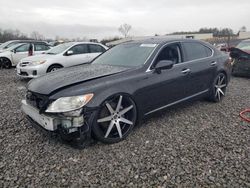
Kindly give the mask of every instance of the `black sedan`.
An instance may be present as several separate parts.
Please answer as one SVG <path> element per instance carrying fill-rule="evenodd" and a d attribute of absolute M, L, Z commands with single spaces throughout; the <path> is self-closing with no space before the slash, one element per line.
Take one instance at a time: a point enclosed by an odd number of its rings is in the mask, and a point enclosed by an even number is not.
<path fill-rule="evenodd" d="M 28 84 L 28 89 L 26 99 L 22 101 L 22 108 L 32 122 L 49 131 L 57 131 L 63 138 L 83 141 L 93 137 L 105 143 L 113 143 L 118 142 L 127 137 L 134 127 L 143 117 L 181 102 L 193 99 L 206 98 L 211 101 L 218 102 L 225 96 L 226 88 L 230 79 L 231 67 L 231 63 L 228 55 L 218 50 L 211 45 L 201 41 L 186 39 L 149 39 L 151 40 L 129 42 L 114 47 L 98 57 L 91 64 L 78 66 L 64 69 L 33 80 Z"/>

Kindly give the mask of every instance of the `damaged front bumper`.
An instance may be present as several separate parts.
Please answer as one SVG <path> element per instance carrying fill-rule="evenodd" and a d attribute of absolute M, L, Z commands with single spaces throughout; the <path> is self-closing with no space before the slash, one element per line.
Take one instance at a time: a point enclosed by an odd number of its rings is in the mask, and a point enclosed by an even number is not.
<path fill-rule="evenodd" d="M 26 100 L 22 100 L 22 111 L 27 115 L 29 120 L 34 124 L 38 125 L 46 131 L 58 133 L 66 137 L 75 139 L 82 138 L 86 139 L 91 137 L 91 133 L 89 124 L 91 113 L 83 114 L 79 116 L 73 117 L 75 116 L 69 117 L 58 114 L 57 115 L 49 114 L 41 114 L 38 109 L 28 104 Z"/>
<path fill-rule="evenodd" d="M 233 59 L 232 75 L 237 76 L 250 77 L 250 54 L 248 52 L 241 50 L 237 48 L 232 48 L 230 54 L 230 55 Z"/>

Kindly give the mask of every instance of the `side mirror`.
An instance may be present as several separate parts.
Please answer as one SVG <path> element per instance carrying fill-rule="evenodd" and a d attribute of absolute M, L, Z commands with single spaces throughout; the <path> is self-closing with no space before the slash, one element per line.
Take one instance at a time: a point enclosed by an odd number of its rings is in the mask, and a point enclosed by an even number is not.
<path fill-rule="evenodd" d="M 16 49 L 11 50 L 14 52 L 12 53 L 16 53 Z"/>
<path fill-rule="evenodd" d="M 162 60 L 158 62 L 155 67 L 155 71 L 159 74 L 161 73 L 161 70 L 170 69 L 173 67 L 174 63 L 173 61 L 167 60 Z"/>
<path fill-rule="evenodd" d="M 75 53 L 71 50 L 70 50 L 66 52 L 66 55 L 69 56 L 73 55 Z"/>

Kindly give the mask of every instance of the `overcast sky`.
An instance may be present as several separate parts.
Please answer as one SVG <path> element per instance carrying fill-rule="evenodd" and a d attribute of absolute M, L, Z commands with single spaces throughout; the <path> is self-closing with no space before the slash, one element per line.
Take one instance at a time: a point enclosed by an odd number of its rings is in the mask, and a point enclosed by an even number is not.
<path fill-rule="evenodd" d="M 57 35 L 63 37 L 73 38 L 80 37 L 96 38 L 100 39 L 120 35 L 117 28 L 124 23 L 132 25 L 131 35 L 136 36 L 160 34 L 164 34 L 176 31 L 192 31 L 197 30 L 202 27 L 217 27 L 219 28 L 228 27 L 232 28 L 236 33 L 242 25 L 246 26 L 250 30 L 250 0 L 156 0 L 72 0 L 0 0 L 1 4 L 0 9 L 0 28 L 5 29 L 18 29 L 28 34 L 35 30 L 47 37 L 53 38 Z"/>

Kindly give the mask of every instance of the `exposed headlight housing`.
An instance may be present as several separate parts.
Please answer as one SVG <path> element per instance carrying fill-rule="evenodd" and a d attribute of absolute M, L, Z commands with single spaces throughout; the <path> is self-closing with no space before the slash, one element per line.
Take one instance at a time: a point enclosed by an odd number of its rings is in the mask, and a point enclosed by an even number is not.
<path fill-rule="evenodd" d="M 88 94 L 79 96 L 66 97 L 62 97 L 51 103 L 47 109 L 46 112 L 51 113 L 61 113 L 73 111 L 81 108 L 84 106 L 93 98 L 94 94 L 92 93 Z"/>
<path fill-rule="evenodd" d="M 33 66 L 40 65 L 46 63 L 46 60 L 41 60 L 43 61 L 37 61 L 29 63 L 29 66 Z"/>

